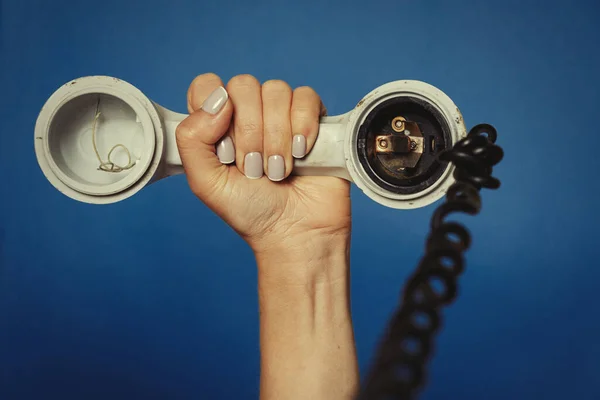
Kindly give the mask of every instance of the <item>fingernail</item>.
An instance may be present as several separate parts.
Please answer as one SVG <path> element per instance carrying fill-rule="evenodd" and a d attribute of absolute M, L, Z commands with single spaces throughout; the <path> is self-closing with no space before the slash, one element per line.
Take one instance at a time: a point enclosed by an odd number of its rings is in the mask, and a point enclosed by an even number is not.
<path fill-rule="evenodd" d="M 227 136 L 221 140 L 218 144 L 216 149 L 217 155 L 221 163 L 225 164 L 229 164 L 235 161 L 235 151 L 233 142 L 231 137 Z"/>
<path fill-rule="evenodd" d="M 262 155 L 258 152 L 254 152 L 246 154 L 244 164 L 244 171 L 247 178 L 253 179 L 257 179 L 262 177 L 263 173 L 263 166 Z"/>
<path fill-rule="evenodd" d="M 228 93 L 223 87 L 219 87 L 210 94 L 203 103 L 201 108 L 206 112 L 213 115 L 218 113 L 223 107 L 226 103 L 228 99 Z"/>
<path fill-rule="evenodd" d="M 284 179 L 285 175 L 285 165 L 284 158 L 279 155 L 273 155 L 268 158 L 267 172 L 268 178 L 272 181 L 280 181 Z"/>
<path fill-rule="evenodd" d="M 299 134 L 293 137 L 292 152 L 293 157 L 297 158 L 301 158 L 305 156 L 306 154 L 306 139 L 303 135 Z"/>

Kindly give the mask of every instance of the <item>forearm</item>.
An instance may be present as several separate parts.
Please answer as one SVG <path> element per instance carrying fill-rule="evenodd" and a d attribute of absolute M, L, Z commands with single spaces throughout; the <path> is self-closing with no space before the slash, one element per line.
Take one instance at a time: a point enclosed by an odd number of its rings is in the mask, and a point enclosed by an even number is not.
<path fill-rule="evenodd" d="M 261 345 L 261 400 L 296 399 L 326 400 L 351 399 L 357 389 L 359 380 L 353 331 L 350 311 L 348 238 L 339 240 L 328 240 L 326 246 L 312 240 L 303 245 L 306 249 L 285 256 L 257 255 L 259 271 L 260 339 Z"/>

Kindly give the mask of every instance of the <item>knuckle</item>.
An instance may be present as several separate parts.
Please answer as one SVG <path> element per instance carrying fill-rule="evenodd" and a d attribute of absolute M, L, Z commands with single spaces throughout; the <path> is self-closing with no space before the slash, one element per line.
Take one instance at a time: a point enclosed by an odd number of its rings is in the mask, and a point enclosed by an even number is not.
<path fill-rule="evenodd" d="M 197 127 L 192 125 L 188 121 L 184 121 L 178 125 L 175 131 L 175 135 L 176 143 L 177 147 L 180 152 L 185 151 L 192 150 L 196 148 L 201 133 Z"/>
<path fill-rule="evenodd" d="M 292 117 L 296 119 L 307 119 L 314 118 L 318 117 L 319 112 L 319 108 L 315 105 L 305 104 L 294 104 L 291 109 Z"/>
<path fill-rule="evenodd" d="M 250 135 L 254 135 L 260 132 L 261 127 L 258 123 L 249 121 L 247 122 L 243 122 L 239 124 L 236 124 L 236 126 L 239 126 L 239 131 L 242 135 L 246 136 Z"/>
<path fill-rule="evenodd" d="M 291 88 L 285 81 L 281 80 L 272 79 L 265 82 L 262 87 L 263 93 L 276 94 L 291 94 L 292 92 Z"/>
<path fill-rule="evenodd" d="M 228 84 L 228 87 L 253 87 L 260 86 L 259 81 L 253 76 L 249 74 L 242 74 L 232 77 Z"/>
<path fill-rule="evenodd" d="M 320 115 L 321 101 L 320 97 L 315 90 L 308 86 L 304 86 L 296 89 L 294 93 L 294 100 L 292 103 L 291 112 L 295 118 L 316 118 Z"/>
<path fill-rule="evenodd" d="M 312 87 L 308 86 L 302 86 L 295 89 L 295 94 L 304 97 L 313 97 L 317 99 L 319 98 L 318 94 L 316 92 Z"/>
<path fill-rule="evenodd" d="M 175 132 L 178 145 L 184 144 L 188 142 L 192 139 L 193 139 L 194 135 L 193 131 L 185 121 L 178 125 Z"/>
<path fill-rule="evenodd" d="M 285 125 L 281 123 L 271 123 L 267 125 L 265 125 L 265 133 L 266 133 L 271 136 L 280 136 L 289 132 Z"/>
<path fill-rule="evenodd" d="M 222 82 L 219 76 L 213 73 L 207 73 L 199 75 L 193 79 L 188 89 L 187 94 L 188 111 L 191 112 L 200 107 L 200 104 L 198 104 L 198 91 L 202 92 L 202 88 L 208 87 L 213 88 L 222 85 Z"/>
<path fill-rule="evenodd" d="M 319 122 L 319 114 L 318 110 L 314 107 L 309 107 L 303 106 L 292 109 L 291 115 L 292 117 L 292 124 L 293 128 L 296 133 L 301 133 L 307 136 L 311 135 L 317 129 Z"/>
<path fill-rule="evenodd" d="M 292 108 L 291 113 L 291 117 L 294 129 L 303 131 L 303 133 L 311 129 L 316 124 L 318 124 L 319 118 L 320 120 L 318 107 L 307 105 L 299 105 Z"/>
<path fill-rule="evenodd" d="M 206 85 L 204 84 L 215 82 L 215 81 L 220 82 L 220 77 L 214 73 L 210 72 L 209 73 L 205 73 L 197 76 L 193 79 L 191 86 L 202 85 Z"/>

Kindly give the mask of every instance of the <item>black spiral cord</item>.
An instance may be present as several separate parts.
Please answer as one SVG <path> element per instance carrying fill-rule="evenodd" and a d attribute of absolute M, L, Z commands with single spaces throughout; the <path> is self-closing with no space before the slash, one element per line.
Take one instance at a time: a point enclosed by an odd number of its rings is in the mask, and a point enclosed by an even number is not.
<path fill-rule="evenodd" d="M 432 352 L 434 337 L 441 325 L 441 308 L 454 302 L 457 292 L 457 281 L 464 269 L 463 254 L 471 244 L 470 234 L 464 226 L 455 222 L 445 222 L 450 214 L 460 212 L 472 215 L 478 214 L 481 207 L 480 188 L 497 189 L 501 182 L 492 176 L 492 167 L 503 159 L 503 150 L 495 144 L 497 133 L 494 127 L 488 124 L 481 124 L 472 128 L 466 137 L 455 144 L 452 149 L 440 153 L 439 160 L 452 162 L 455 166 L 454 177 L 456 181 L 447 191 L 446 201 L 434 211 L 431 221 L 431 231 L 426 243 L 425 253 L 416 270 L 406 283 L 400 307 L 393 316 L 381 343 L 371 372 L 358 396 L 358 400 L 393 399 L 414 399 L 426 378 L 426 365 Z"/>

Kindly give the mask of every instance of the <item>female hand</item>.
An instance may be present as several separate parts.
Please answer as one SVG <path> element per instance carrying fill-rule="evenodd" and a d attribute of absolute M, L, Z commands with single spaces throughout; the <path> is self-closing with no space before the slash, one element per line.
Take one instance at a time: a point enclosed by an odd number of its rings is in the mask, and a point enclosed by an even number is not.
<path fill-rule="evenodd" d="M 196 77 L 188 90 L 188 107 L 191 115 L 178 126 L 177 143 L 191 190 L 247 241 L 257 256 L 285 262 L 301 257 L 305 261 L 326 257 L 332 250 L 346 247 L 350 232 L 350 211 L 349 182 L 336 177 L 308 177 L 290 176 L 294 166 L 294 158 L 304 157 L 311 149 L 317 138 L 320 118 L 325 110 L 317 93 L 309 87 L 302 87 L 292 90 L 284 81 L 270 80 L 261 85 L 257 79 L 249 75 L 238 75 L 230 80 L 225 91 L 222 80 L 215 74 L 209 73 Z"/>
<path fill-rule="evenodd" d="M 240 75 L 233 78 L 224 89 L 220 78 L 212 73 L 195 78 L 188 92 L 188 106 L 190 114 L 177 128 L 177 143 L 189 184 L 193 192 L 242 236 L 252 247 L 257 259 L 259 283 L 261 371 L 261 399 L 351 399 L 358 385 L 358 371 L 349 304 L 349 259 L 350 213 L 349 182 L 334 177 L 291 177 L 294 157 L 303 157 L 311 149 L 317 138 L 320 117 L 324 110 L 319 97 L 311 88 L 304 87 L 293 90 L 283 81 L 268 81 L 262 85 L 252 76 Z"/>

